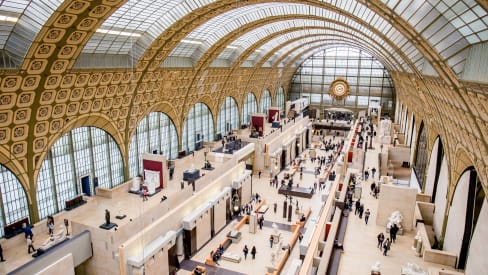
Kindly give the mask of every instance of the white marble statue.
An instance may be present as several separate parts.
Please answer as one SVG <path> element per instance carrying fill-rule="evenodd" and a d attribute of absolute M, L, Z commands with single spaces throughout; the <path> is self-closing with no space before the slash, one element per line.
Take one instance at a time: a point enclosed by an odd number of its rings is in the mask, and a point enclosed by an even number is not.
<path fill-rule="evenodd" d="M 379 136 L 390 136 L 391 126 L 392 123 L 391 120 L 387 119 L 382 119 L 380 123 Z"/>
<path fill-rule="evenodd" d="M 378 272 L 380 272 L 380 268 L 381 266 L 379 261 L 376 261 L 375 264 L 374 263 L 371 267 L 371 271 Z"/>
<path fill-rule="evenodd" d="M 423 271 L 417 264 L 408 263 L 407 266 L 408 267 L 402 267 L 402 274 L 407 275 L 428 275 L 428 273 Z"/>
<path fill-rule="evenodd" d="M 392 224 L 396 224 L 399 229 L 401 229 L 402 228 L 401 223 L 403 219 L 403 218 L 400 212 L 398 211 L 394 211 L 390 216 L 388 219 L 389 221 L 387 224 L 387 228 L 390 228 L 394 225 Z"/>
<path fill-rule="evenodd" d="M 277 227 L 276 223 L 272 223 L 272 227 L 274 230 L 274 235 L 278 235 L 278 225 Z"/>

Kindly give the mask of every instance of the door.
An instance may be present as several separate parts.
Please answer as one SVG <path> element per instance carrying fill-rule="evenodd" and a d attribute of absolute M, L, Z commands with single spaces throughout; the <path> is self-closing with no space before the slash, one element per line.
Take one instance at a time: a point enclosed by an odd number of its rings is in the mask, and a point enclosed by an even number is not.
<path fill-rule="evenodd" d="M 86 194 L 87 196 L 91 196 L 90 183 L 90 179 L 89 175 L 88 175 L 81 177 L 81 181 L 82 193 Z"/>

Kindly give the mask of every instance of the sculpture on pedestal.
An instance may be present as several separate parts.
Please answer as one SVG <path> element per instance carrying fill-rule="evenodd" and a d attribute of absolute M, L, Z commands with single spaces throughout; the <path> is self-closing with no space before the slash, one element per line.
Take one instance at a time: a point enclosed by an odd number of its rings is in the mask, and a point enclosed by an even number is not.
<path fill-rule="evenodd" d="M 403 219 L 402 214 L 398 211 L 394 211 L 390 216 L 388 219 L 390 221 L 387 223 L 387 227 L 388 229 L 391 228 L 395 223 L 400 230 L 402 228 L 401 223 Z"/>
<path fill-rule="evenodd" d="M 417 264 L 408 263 L 407 266 L 408 267 L 402 267 L 401 272 L 406 275 L 428 275 L 428 273 L 423 271 Z"/>
<path fill-rule="evenodd" d="M 105 224 L 108 225 L 110 224 L 110 212 L 107 208 L 105 211 Z"/>

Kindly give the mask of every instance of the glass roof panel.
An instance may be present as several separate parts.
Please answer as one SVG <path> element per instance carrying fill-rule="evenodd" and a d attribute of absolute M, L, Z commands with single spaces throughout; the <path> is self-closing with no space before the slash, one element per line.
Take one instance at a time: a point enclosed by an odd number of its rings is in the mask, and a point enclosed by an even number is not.
<path fill-rule="evenodd" d="M 241 53 L 245 49 L 254 45 L 260 40 L 266 37 L 272 33 L 284 32 L 283 31 L 290 28 L 304 28 L 293 35 L 293 38 L 303 35 L 314 33 L 317 33 L 318 28 L 326 27 L 341 30 L 344 32 L 349 32 L 359 37 L 372 43 L 375 41 L 384 46 L 389 52 L 394 50 L 381 38 L 375 35 L 370 31 L 364 27 L 362 28 L 365 33 L 365 35 L 355 31 L 351 31 L 349 28 L 329 22 L 325 22 L 316 20 L 286 20 L 265 25 L 259 28 L 249 32 L 240 37 L 231 43 L 228 47 L 235 48 L 242 48 Z M 260 47 L 260 51 L 266 53 L 281 43 L 277 43 L 276 40 L 272 40 L 272 42 Z M 227 59 L 237 51 L 232 52 L 226 50 L 219 55 L 218 59 Z M 234 61 L 237 56 L 234 55 L 234 59 L 230 61 Z M 313 32 L 309 31 L 313 29 Z"/>
<path fill-rule="evenodd" d="M 142 35 L 139 37 L 126 37 L 123 43 L 119 44 L 113 44 L 109 41 L 117 38 L 104 35 L 94 35 L 90 40 L 83 51 L 83 53 L 93 53 L 128 54 L 130 50 L 137 44 L 144 50 L 162 33 L 170 26 L 177 21 L 194 10 L 210 3 L 215 2 L 210 0 L 188 0 L 184 1 L 180 0 L 129 0 L 108 18 L 99 29 L 121 31 L 129 33 L 136 33 Z M 139 56 L 143 53 L 141 51 L 136 54 Z M 111 45 L 108 48 L 105 44 Z"/>
<path fill-rule="evenodd" d="M 196 59 L 200 58 L 207 49 L 231 32 L 239 33 L 241 26 L 262 19 L 273 16 L 277 17 L 292 14 L 314 15 L 339 21 L 347 24 L 356 25 L 359 30 L 369 33 L 371 37 L 375 37 L 374 41 L 384 41 L 376 36 L 368 29 L 342 14 L 324 9 L 297 3 L 285 3 L 273 2 L 240 7 L 231 11 L 218 15 L 188 34 L 185 40 L 198 41 L 205 41 L 197 54 L 194 48 L 194 52 L 186 51 L 187 57 L 191 56 Z M 361 4 L 357 3 L 350 3 L 350 1 L 344 0 L 331 3 L 340 6 L 363 19 L 373 23 L 378 30 L 384 32 L 392 30 L 391 24 L 378 16 L 368 8 Z M 253 38 L 253 35 L 261 32 L 253 29 L 249 34 L 244 35 L 232 43 L 231 47 L 239 48 L 241 52 L 247 48 L 260 38 Z M 279 27 L 271 28 L 268 26 L 266 30 L 262 31 L 261 36 L 278 31 L 285 27 Z M 186 43 L 180 43 L 170 55 L 179 55 L 183 51 L 178 48 L 187 48 Z M 217 58 L 228 58 L 231 56 L 237 56 L 237 50 L 233 52 L 228 51 Z M 302 23 L 295 23 L 296 26 Z M 297 22 L 304 20 L 294 20 Z M 283 18 L 285 22 L 287 18 Z M 396 35 L 402 36 L 400 33 Z M 388 50 L 393 50 L 388 47 Z"/>
<path fill-rule="evenodd" d="M 334 30 L 308 29 L 304 31 L 298 31 L 287 34 L 273 39 L 269 41 L 258 49 L 264 55 L 278 46 L 285 43 L 291 39 L 297 37 L 310 34 L 326 34 L 330 36 L 341 37 L 346 37 L 351 41 L 355 41 L 359 44 L 364 42 L 371 47 L 375 47 L 377 52 L 386 52 L 385 55 L 389 55 L 393 50 L 386 44 L 363 35 L 359 33 L 354 32 L 350 34 L 336 31 Z M 283 54 L 287 52 L 294 47 L 295 43 L 292 43 L 286 46 L 285 46 L 279 50 L 276 54 L 275 58 L 279 58 Z M 387 50 L 380 49 L 377 42 L 379 42 L 379 45 L 383 45 Z M 247 60 L 250 61 L 254 61 L 249 57 Z M 274 60 L 272 57 L 269 61 L 273 62 Z M 289 35 L 293 37 L 290 38 L 286 37 Z M 391 56 L 390 57 L 391 60 L 395 60 Z M 401 58 L 397 60 L 402 61 Z"/>
<path fill-rule="evenodd" d="M 38 0 L 34 1 L 18 0 L 5 0 L 0 2 L 0 15 L 15 19 L 17 21 L 2 21 L 0 25 L 0 49 L 5 50 L 14 62 L 18 65 L 22 62 L 24 57 L 40 30 L 44 25 L 56 9 L 62 4 L 63 0 Z"/>
<path fill-rule="evenodd" d="M 445 59 L 455 58 L 456 54 L 452 54 L 453 50 L 448 50 L 452 45 L 452 43 L 457 43 L 457 49 L 467 48 L 474 43 L 484 42 L 488 39 L 482 34 L 488 30 L 487 11 L 479 5 L 476 0 L 382 0 L 389 8 L 393 10 L 416 29 L 441 55 Z M 449 64 L 453 63 L 448 61 Z"/>

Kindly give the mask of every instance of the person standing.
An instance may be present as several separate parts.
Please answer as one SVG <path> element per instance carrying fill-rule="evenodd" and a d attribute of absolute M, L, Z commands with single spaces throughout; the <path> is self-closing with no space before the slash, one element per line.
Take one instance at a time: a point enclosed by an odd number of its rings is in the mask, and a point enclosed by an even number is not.
<path fill-rule="evenodd" d="M 368 208 L 364 214 L 365 215 L 364 217 L 365 223 L 367 226 L 369 218 L 371 213 L 369 209 Z"/>
<path fill-rule="evenodd" d="M 364 209 L 364 204 L 361 204 L 359 208 L 359 217 L 361 220 L 363 215 Z"/>
<path fill-rule="evenodd" d="M 392 242 L 395 242 L 397 233 L 398 233 L 399 229 L 399 227 L 395 224 L 393 224 L 390 229 L 390 237 Z"/>
<path fill-rule="evenodd" d="M 269 240 L 270 244 L 270 248 L 274 247 L 273 246 L 274 239 L 273 235 L 270 235 L 270 239 Z"/>
<path fill-rule="evenodd" d="M 383 243 L 385 237 L 384 236 L 383 232 L 380 232 L 380 234 L 378 234 L 377 239 L 378 243 L 377 246 L 381 251 Z"/>
<path fill-rule="evenodd" d="M 248 251 L 249 253 L 248 248 L 246 244 L 243 250 L 244 256 L 246 261 L 248 253 Z"/>
<path fill-rule="evenodd" d="M 0 262 L 5 262 L 6 261 L 3 256 L 3 249 L 0 243 Z"/>
<path fill-rule="evenodd" d="M 358 199 L 355 203 L 355 210 L 354 214 L 356 215 L 359 211 L 360 205 L 361 205 L 360 203 L 360 199 Z"/>
<path fill-rule="evenodd" d="M 375 177 L 376 169 L 374 166 L 371 170 L 372 172 L 372 178 L 374 178 Z"/>
<path fill-rule="evenodd" d="M 52 216 L 48 216 L 47 222 L 48 232 L 49 230 L 49 235 L 52 235 L 54 230 L 54 218 Z"/>
<path fill-rule="evenodd" d="M 36 251 L 33 245 L 33 241 L 31 237 L 29 237 L 27 238 L 28 254 L 32 253 L 31 252 L 31 248 L 33 253 L 34 252 Z"/>
<path fill-rule="evenodd" d="M 143 188 L 142 193 L 143 197 L 143 201 L 147 201 L 148 199 L 147 194 L 148 196 L 147 189 L 148 188 Z"/>
<path fill-rule="evenodd" d="M 262 173 L 260 169 L 258 172 L 258 177 L 260 180 L 261 173 Z"/>
<path fill-rule="evenodd" d="M 251 252 L 253 261 L 255 258 L 255 256 L 257 252 L 255 246 L 253 246 Z"/>
<path fill-rule="evenodd" d="M 388 237 L 383 244 L 383 255 L 386 256 L 387 256 L 387 253 L 390 248 L 390 240 Z"/>

